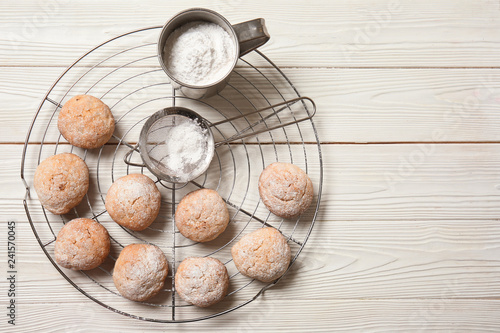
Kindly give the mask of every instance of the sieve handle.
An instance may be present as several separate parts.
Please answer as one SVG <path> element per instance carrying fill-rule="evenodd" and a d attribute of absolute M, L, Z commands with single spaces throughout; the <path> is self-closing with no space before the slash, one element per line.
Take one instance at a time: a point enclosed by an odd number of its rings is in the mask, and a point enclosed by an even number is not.
<path fill-rule="evenodd" d="M 141 167 L 146 167 L 146 165 L 144 164 L 135 163 L 130 161 L 130 155 L 135 151 L 139 153 L 138 146 L 137 144 L 136 146 L 132 148 L 124 155 L 123 159 L 124 163 L 130 166 Z"/>
<path fill-rule="evenodd" d="M 313 100 L 308 97 L 299 97 L 272 105 L 234 117 L 210 124 L 210 127 L 216 126 L 258 113 L 262 113 L 268 110 L 273 110 L 270 114 L 262 118 L 241 131 L 237 134 L 222 141 L 216 142 L 215 147 L 238 140 L 287 126 L 311 119 L 316 114 L 316 106 Z M 270 126 L 265 121 L 273 117 L 278 117 L 280 112 L 288 109 L 293 114 L 292 106 L 300 102 L 303 108 L 296 113 L 304 113 L 307 115 L 297 118 L 293 115 L 293 120 L 285 122 L 278 121 L 278 125 Z M 260 130 L 255 130 L 255 127 L 260 125 L 265 127 Z M 309 103 L 312 111 L 309 111 L 307 104 Z"/>

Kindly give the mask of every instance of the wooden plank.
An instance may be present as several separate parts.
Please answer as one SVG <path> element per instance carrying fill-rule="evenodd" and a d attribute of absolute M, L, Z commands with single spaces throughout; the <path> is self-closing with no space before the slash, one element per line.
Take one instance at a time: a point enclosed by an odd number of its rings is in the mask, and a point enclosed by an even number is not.
<path fill-rule="evenodd" d="M 317 111 L 314 120 L 321 142 L 498 142 L 500 138 L 500 119 L 498 110 L 500 98 L 500 71 L 490 69 L 337 69 L 286 69 L 285 73 L 302 95 L 311 97 L 317 103 Z M 6 112 L 0 113 L 0 121 L 5 124 L 3 142 L 23 142 L 33 117 L 47 90 L 61 73 L 63 68 L 15 68 L 3 68 L 0 83 L 0 100 Z M 112 106 L 117 119 L 145 100 L 153 100 L 170 94 L 163 85 L 154 86 L 131 95 L 117 105 L 116 102 L 141 87 L 165 81 L 163 74 L 159 71 L 145 79 L 140 77 L 121 83 L 118 87 L 107 93 L 116 84 L 148 70 L 135 68 L 115 72 L 88 92 L 101 97 Z M 64 102 L 76 93 L 84 93 L 102 76 L 114 69 L 106 69 L 94 76 L 94 80 L 80 83 L 64 97 L 65 92 L 85 69 L 79 69 L 67 76 L 50 95 L 53 100 Z M 127 114 L 116 130 L 123 133 L 156 110 L 171 102 L 167 100 L 158 100 Z M 47 101 L 35 125 L 36 136 L 32 139 L 40 141 L 46 127 L 57 108 Z M 250 111 L 250 104 L 228 86 L 225 95 L 243 110 Z M 248 89 L 248 83 L 235 75 L 234 86 L 246 90 L 249 96 L 261 106 L 267 102 Z M 279 95 L 251 71 L 249 79 L 261 85 L 265 96 L 271 96 L 276 102 Z M 310 133 L 287 130 L 290 141 L 316 140 Z M 217 105 L 230 116 L 238 113 L 226 102 L 211 99 L 207 102 Z M 55 113 L 47 140 L 57 141 L 59 133 L 55 127 L 57 113 Z M 282 82 L 284 95 L 291 96 L 290 89 Z M 263 136 L 261 140 L 270 140 L 270 136 Z"/>
<path fill-rule="evenodd" d="M 81 295 L 80 304 L 70 305 L 71 309 L 65 305 L 57 306 L 19 305 L 19 316 L 15 324 L 19 330 L 25 332 L 41 329 L 47 331 L 58 330 L 62 328 L 75 332 L 90 330 L 94 332 L 135 332 L 144 330 L 155 332 L 170 330 L 181 330 L 185 332 L 220 332 L 222 326 L 226 331 L 247 332 L 275 332 L 280 329 L 289 332 L 334 332 L 357 331 L 369 332 L 388 331 L 458 331 L 493 332 L 500 329 L 500 325 L 497 314 L 500 307 L 499 300 L 451 300 L 447 299 L 431 300 L 420 299 L 414 300 L 352 300 L 344 301 L 306 300 L 284 301 L 265 297 L 231 313 L 205 321 L 183 324 L 166 324 L 146 322 L 124 317 L 100 307 L 96 304 L 87 304 Z M 53 290 L 43 289 L 39 293 L 53 299 Z M 67 301 L 61 297 L 61 302 Z"/>
<path fill-rule="evenodd" d="M 497 184 L 500 177 L 500 161 L 499 146 L 495 144 L 456 145 L 452 144 L 403 144 L 399 145 L 326 145 L 322 146 L 324 178 L 321 215 L 324 220 L 393 220 L 434 219 L 496 219 L 500 214 L 500 207 Z M 246 167 L 235 166 L 238 175 L 241 170 L 243 176 L 234 183 L 232 162 L 224 169 L 223 186 L 235 187 L 244 186 L 244 192 L 232 194 L 241 201 L 245 192 L 250 193 L 243 201 L 251 208 L 257 206 L 258 196 L 254 186 L 263 164 L 267 165 L 275 159 L 273 146 L 263 146 L 263 155 L 253 160 L 248 174 L 247 170 L 247 153 L 240 148 L 235 150 L 235 160 Z M 22 146 L 2 145 L 4 162 L 0 167 L 1 181 L 0 198 L 23 198 L 25 193 L 19 179 L 12 176 L 12 170 L 18 169 Z M 103 192 L 111 183 L 111 156 L 109 151 L 102 157 L 107 160 L 101 167 L 100 181 L 103 185 Z M 30 147 L 26 168 L 26 178 L 30 186 L 39 152 Z M 319 181 L 319 165 L 318 156 L 310 152 L 309 159 L 310 175 L 317 185 Z M 115 176 L 126 173 L 125 166 L 118 155 L 114 168 Z M 95 165 L 98 154 L 88 155 L 92 178 L 96 177 Z M 248 156 L 260 156 L 259 146 L 248 146 Z M 286 160 L 288 150 L 287 146 L 279 148 L 282 160 Z M 301 147 L 293 153 L 297 163 L 304 163 L 299 159 Z M 91 194 L 98 195 L 97 183 L 93 180 Z M 211 182 L 219 179 L 219 172 L 210 176 Z M 46 147 L 43 154 L 53 154 L 53 150 Z M 212 171 L 219 170 L 216 164 Z M 216 183 L 207 185 L 217 187 Z M 312 145 L 307 149 L 316 149 Z M 121 154 L 126 150 L 120 149 Z"/>
<path fill-rule="evenodd" d="M 124 3 L 81 3 L 75 4 L 62 0 L 53 0 L 42 4 L 34 0 L 26 2 L 4 1 L 0 7 L 3 36 L 1 42 L 3 46 L 0 55 L 1 65 L 42 66 L 69 64 L 88 49 L 112 37 L 138 28 L 163 25 L 166 20 L 180 10 L 195 6 L 205 6 L 219 11 L 235 23 L 259 17 L 265 17 L 273 39 L 261 49 L 281 66 L 332 67 L 482 67 L 499 66 L 500 39 L 497 32 L 500 27 L 499 6 L 497 1 L 485 0 L 473 2 L 463 1 L 456 2 L 450 1 L 415 2 L 403 0 L 355 1 L 312 1 L 291 4 L 287 1 L 227 2 L 216 4 L 212 2 L 186 1 L 179 3 L 159 3 L 155 1 L 135 1 Z"/>
<path fill-rule="evenodd" d="M 498 240 L 500 229 L 496 220 L 474 220 L 452 221 L 446 220 L 424 221 L 331 221 L 319 219 L 316 224 L 305 248 L 286 277 L 265 294 L 277 300 L 308 300 L 385 299 L 413 299 L 417 298 L 436 299 L 461 299 L 465 298 L 488 299 L 500 297 L 500 263 L 497 259 L 500 252 Z M 9 220 L 16 221 L 17 262 L 18 280 L 23 289 L 17 298 L 21 304 L 52 304 L 60 302 L 56 299 L 47 299 L 36 292 L 42 285 L 45 289 L 54 290 L 69 303 L 78 302 L 77 291 L 54 269 L 36 241 L 22 209 L 15 200 L 0 200 L 0 207 Z M 90 292 L 121 306 L 125 305 L 107 297 L 106 292 L 101 292 L 87 278 L 63 269 L 75 281 Z M 188 252 L 180 249 L 178 260 L 182 260 L 183 256 L 206 255 L 211 249 L 211 243 L 190 248 Z M 236 294 L 234 301 L 240 301 L 252 297 L 255 290 L 252 286 Z M 110 222 L 103 222 L 115 239 L 124 240 Z M 100 276 L 98 281 L 114 290 L 110 276 Z M 213 256 L 225 261 L 231 258 L 226 253 L 218 252 Z M 37 220 L 34 225 L 39 233 L 44 227 L 42 220 Z M 233 279 L 231 290 L 235 290 L 240 283 L 239 279 Z M 5 240 L 7 229 L 2 228 L 0 234 Z M 52 255 L 53 246 L 47 246 L 48 252 Z M 0 253 L 6 256 L 6 247 Z M 112 265 L 106 265 L 105 269 L 112 269 Z M 170 260 L 170 251 L 165 251 Z"/>
<path fill-rule="evenodd" d="M 477 330 L 487 327 L 494 330 L 500 325 L 495 315 L 486 316 L 485 311 L 498 311 L 499 275 L 498 257 L 499 247 L 496 240 L 500 231 L 495 220 L 487 221 L 393 221 L 339 222 L 319 221 L 305 249 L 289 276 L 254 302 L 229 314 L 204 322 L 189 324 L 186 329 L 198 329 L 199 325 L 220 329 L 220 325 L 227 325 L 228 329 L 257 330 L 279 326 L 298 331 L 304 331 L 306 323 L 300 318 L 307 317 L 308 330 L 367 330 L 388 329 L 423 330 L 450 329 L 459 323 L 468 330 Z M 56 272 L 38 246 L 15 201 L 0 200 L 0 208 L 17 221 L 18 266 L 17 327 L 28 332 L 35 321 L 38 328 L 65 327 L 74 328 L 72 322 L 82 318 L 90 319 L 87 326 L 98 331 L 102 321 L 113 322 L 115 330 L 124 331 L 147 327 L 151 329 L 166 329 L 162 326 L 137 320 L 129 320 L 97 305 L 76 290 Z M 133 305 L 126 302 L 118 310 L 133 310 Z M 0 237 L 4 238 L 6 230 L 1 229 Z"/>

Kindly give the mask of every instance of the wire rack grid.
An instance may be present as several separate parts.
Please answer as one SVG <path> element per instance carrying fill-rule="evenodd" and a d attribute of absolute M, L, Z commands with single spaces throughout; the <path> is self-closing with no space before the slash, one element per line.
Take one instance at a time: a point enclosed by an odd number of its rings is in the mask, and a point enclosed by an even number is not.
<path fill-rule="evenodd" d="M 229 122 L 225 120 L 301 96 L 282 70 L 260 51 L 254 51 L 240 59 L 228 85 L 220 94 L 205 100 L 194 100 L 180 95 L 170 84 L 158 63 L 156 53 L 156 40 L 161 27 L 152 27 L 133 31 L 113 38 L 88 51 L 65 70 L 49 89 L 42 101 L 29 128 L 22 155 L 21 176 L 26 188 L 24 204 L 28 220 L 39 244 L 49 260 L 63 277 L 78 290 L 92 300 L 108 309 L 129 317 L 156 322 L 190 322 L 212 318 L 232 311 L 252 302 L 282 278 L 268 284 L 247 278 L 237 271 L 230 254 L 230 247 L 244 235 L 263 226 L 270 226 L 279 230 L 287 238 L 292 250 L 292 264 L 297 260 L 312 230 L 319 211 L 323 178 L 321 146 L 313 121 L 293 122 L 297 116 L 291 108 L 281 108 L 280 112 L 267 116 L 256 114 Z M 245 131 L 258 132 L 255 136 L 218 146 L 207 173 L 184 185 L 169 183 L 155 177 L 146 168 L 134 165 L 133 160 L 140 161 L 139 154 L 129 154 L 136 147 L 141 127 L 152 113 L 167 106 L 185 106 L 195 110 L 213 123 L 223 124 L 212 128 L 217 141 L 225 142 Z M 68 214 L 60 216 L 52 215 L 43 208 L 31 190 L 34 171 L 43 159 L 60 152 L 72 152 L 83 158 L 89 167 L 91 179 L 89 191 L 81 204 Z M 156 297 L 144 302 L 134 302 L 124 299 L 114 288 L 112 277 L 113 265 L 122 248 L 130 243 L 151 243 L 160 247 L 167 256 L 170 266 L 165 288 Z M 276 161 L 295 163 L 311 175 L 315 190 L 315 197 L 311 208 L 299 218 L 285 220 L 272 215 L 260 201 L 257 189 L 258 176 L 265 166 Z M 106 191 L 116 179 L 130 173 L 143 173 L 154 179 L 162 194 L 162 207 L 158 218 L 149 228 L 140 232 L 131 231 L 114 223 L 107 213 L 104 206 Z M 112 140 L 100 149 L 86 150 L 74 147 L 66 142 L 57 129 L 57 114 L 65 101 L 77 94 L 91 94 L 101 99 L 109 106 L 115 116 L 116 128 Z M 64 224 L 76 217 L 90 217 L 107 227 L 111 240 L 111 253 L 103 265 L 91 271 L 72 271 L 58 267 L 53 256 L 53 248 L 57 233 Z M 173 222 L 176 205 L 184 195 L 197 188 L 212 188 L 219 192 L 229 207 L 231 222 L 226 231 L 215 240 L 207 243 L 195 243 L 181 236 Z M 179 263 L 188 256 L 210 256 L 218 258 L 225 264 L 230 275 L 230 291 L 223 301 L 209 308 L 201 309 L 184 302 L 176 293 L 173 276 Z M 287 121 L 292 118 L 293 125 L 267 131 L 261 130 Z M 312 115 L 306 104 L 302 104 L 302 112 Z M 291 264 L 284 276 L 301 272 L 291 272 Z"/>

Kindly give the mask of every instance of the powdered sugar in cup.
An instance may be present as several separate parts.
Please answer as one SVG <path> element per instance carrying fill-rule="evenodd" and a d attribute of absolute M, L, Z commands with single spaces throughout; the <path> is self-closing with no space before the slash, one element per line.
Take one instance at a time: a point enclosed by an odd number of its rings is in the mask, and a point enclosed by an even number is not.
<path fill-rule="evenodd" d="M 160 64 L 170 79 L 174 87 L 179 90 L 187 97 L 198 99 L 209 97 L 214 95 L 221 91 L 226 85 L 239 57 L 253 50 L 267 42 L 269 38 L 263 18 L 232 25 L 220 14 L 209 9 L 193 8 L 184 11 L 176 15 L 167 22 L 163 28 L 158 44 L 158 53 Z"/>

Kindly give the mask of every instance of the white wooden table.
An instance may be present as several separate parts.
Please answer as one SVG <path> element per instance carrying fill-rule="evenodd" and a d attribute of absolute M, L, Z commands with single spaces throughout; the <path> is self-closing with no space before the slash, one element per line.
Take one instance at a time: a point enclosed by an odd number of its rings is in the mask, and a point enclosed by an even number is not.
<path fill-rule="evenodd" d="M 2 224 L 0 231 L 0 331 L 11 332 L 56 331 L 127 332 L 150 331 L 279 331 L 295 332 L 330 331 L 500 331 L 500 56 L 500 1 L 412 1 L 408 0 L 302 1 L 127 1 L 4 1 L 0 2 L 0 120 L 3 125 L 0 134 L 0 208 Z M 196 5 L 217 10 L 234 23 L 263 16 L 273 39 L 261 49 L 292 81 L 301 94 L 313 98 L 319 108 L 314 120 L 323 150 L 324 183 L 322 201 L 315 227 L 291 274 L 257 300 L 237 311 L 206 321 L 184 324 L 160 324 L 133 319 L 111 312 L 85 297 L 61 277 L 41 250 L 31 230 L 22 203 L 26 191 L 20 179 L 20 163 L 27 129 L 44 94 L 65 68 L 90 48 L 121 33 L 139 28 L 160 25 L 176 12 Z M 15 221 L 16 267 L 15 297 L 9 296 L 8 221 Z M 8 324 L 9 299 L 15 299 L 16 311 L 15 327 Z"/>

